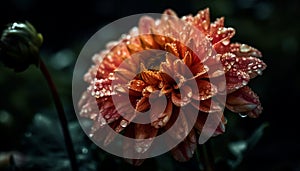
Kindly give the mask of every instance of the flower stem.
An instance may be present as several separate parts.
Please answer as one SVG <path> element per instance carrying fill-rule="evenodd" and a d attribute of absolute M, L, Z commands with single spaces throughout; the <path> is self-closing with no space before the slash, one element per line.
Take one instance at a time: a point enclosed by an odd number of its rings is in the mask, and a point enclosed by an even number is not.
<path fill-rule="evenodd" d="M 202 157 L 202 161 L 204 166 L 204 171 L 214 171 L 214 160 L 211 147 L 210 141 L 206 142 L 206 143 L 199 146 L 201 148 L 197 148 L 199 149 L 199 153 L 201 159 Z"/>
<path fill-rule="evenodd" d="M 73 145 L 70 134 L 68 128 L 68 124 L 66 116 L 56 88 L 54 83 L 48 70 L 41 58 L 40 59 L 39 67 L 45 78 L 51 91 L 52 97 L 53 95 L 54 102 L 58 115 L 64 138 L 65 143 L 69 158 L 72 170 L 74 171 L 78 171 L 78 169 L 76 161 L 76 157 Z"/>

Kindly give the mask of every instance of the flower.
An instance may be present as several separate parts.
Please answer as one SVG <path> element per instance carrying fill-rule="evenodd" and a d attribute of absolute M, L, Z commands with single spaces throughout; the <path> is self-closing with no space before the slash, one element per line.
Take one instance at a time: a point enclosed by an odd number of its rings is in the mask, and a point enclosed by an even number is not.
<path fill-rule="evenodd" d="M 110 144 L 115 136 L 111 134 L 106 135 L 97 133 L 107 124 L 118 133 L 137 139 L 151 139 L 162 134 L 172 126 L 177 118 L 180 129 L 169 133 L 171 137 L 184 140 L 170 151 L 177 161 L 186 161 L 192 157 L 197 145 L 197 133 L 205 133 L 212 132 L 216 135 L 222 134 L 225 130 L 226 120 L 224 116 L 222 107 L 214 97 L 219 93 L 227 95 L 226 106 L 231 111 L 244 114 L 254 118 L 260 115 L 262 108 L 258 97 L 247 85 L 250 80 L 258 75 L 266 68 L 266 64 L 260 59 L 261 53 L 256 49 L 245 44 L 229 42 L 235 33 L 235 29 L 224 27 L 224 18 L 220 18 L 210 24 L 209 9 L 201 10 L 196 16 L 187 15 L 179 19 L 173 10 L 166 10 L 160 21 L 146 16 L 141 18 L 138 29 L 132 29 L 129 35 L 124 37 L 118 42 L 109 43 L 106 50 L 101 52 L 93 57 L 95 63 L 85 75 L 84 80 L 90 84 L 82 96 L 79 104 L 81 117 L 87 117 L 94 121 L 90 134 L 98 139 L 103 139 L 104 144 Z M 209 115 L 218 115 L 222 116 L 216 129 L 208 124 L 208 129 L 204 129 L 205 122 Z M 151 123 L 143 124 L 132 122 L 135 118 L 140 117 L 138 113 L 149 111 Z M 189 111 L 195 109 L 198 115 L 193 128 L 188 133 Z M 152 140 L 137 146 L 136 151 L 141 154 L 147 151 L 152 142 Z M 214 85 L 210 80 L 224 76 L 225 80 L 218 85 Z M 136 165 L 141 164 L 142 160 L 128 159 L 131 163 Z M 201 34 L 196 33 L 189 27 L 196 27 Z M 118 103 L 114 102 L 114 97 L 118 97 Z M 152 51 L 148 49 L 160 50 L 163 52 Z M 178 35 L 178 39 L 174 39 L 174 35 Z M 216 65 L 221 63 L 221 69 Z M 165 108 L 161 109 L 162 103 Z M 183 113 L 178 112 L 182 109 Z"/>
<path fill-rule="evenodd" d="M 35 28 L 28 22 L 23 23 L 19 22 L 15 22 L 10 24 L 9 24 L 2 34 L 0 44 L 0 59 L 6 66 L 11 68 L 15 70 L 16 72 L 20 72 L 26 70 L 31 64 L 38 65 L 39 61 L 39 49 L 43 42 L 43 38 L 41 34 L 37 32 Z"/>

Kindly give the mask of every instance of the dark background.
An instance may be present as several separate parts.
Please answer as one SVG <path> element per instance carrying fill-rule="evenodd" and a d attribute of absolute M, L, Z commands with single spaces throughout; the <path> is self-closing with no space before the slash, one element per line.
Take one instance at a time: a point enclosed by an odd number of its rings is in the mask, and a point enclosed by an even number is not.
<path fill-rule="evenodd" d="M 101 27 L 119 18 L 138 13 L 161 13 L 167 8 L 173 9 L 180 16 L 188 14 L 196 14 L 199 10 L 209 7 L 211 12 L 211 22 L 220 16 L 225 16 L 225 25 L 236 29 L 236 34 L 233 41 L 249 44 L 257 48 L 262 52 L 264 61 L 268 66 L 263 75 L 251 80 L 250 86 L 256 91 L 259 96 L 264 108 L 262 115 L 258 119 L 242 118 L 227 112 L 228 119 L 227 132 L 223 135 L 213 138 L 213 147 L 217 159 L 230 158 L 228 144 L 248 139 L 257 128 L 264 123 L 269 124 L 262 137 L 251 151 L 247 152 L 237 170 L 300 170 L 299 114 L 300 81 L 299 70 L 300 32 L 299 13 L 300 1 L 296 0 L 279 1 L 261 0 L 187 0 L 183 1 L 161 0 L 142 1 L 132 0 L 79 1 L 37 0 L 12 0 L 0 2 L 0 29 L 4 29 L 6 24 L 15 21 L 30 21 L 44 37 L 44 43 L 41 50 L 43 58 L 49 67 L 56 83 L 71 125 L 71 130 L 75 132 L 76 150 L 80 154 L 81 170 L 107 169 L 126 170 L 151 168 L 155 170 L 182 170 L 195 169 L 195 159 L 183 164 L 175 162 L 167 155 L 147 160 L 143 166 L 138 168 L 133 168 L 125 164 L 118 158 L 107 154 L 93 146 L 78 126 L 72 103 L 71 89 L 73 69 L 78 55 L 85 42 Z M 28 162 L 34 163 L 32 167 L 46 166 L 57 170 L 68 167 L 62 162 L 65 157 L 64 146 L 56 119 L 56 115 L 47 86 L 42 76 L 35 67 L 31 67 L 25 72 L 16 74 L 10 70 L 0 65 L 0 134 L 1 138 L 0 149 L 4 154 L 11 151 L 18 151 L 28 158 Z M 46 161 L 52 160 L 56 166 L 48 166 Z"/>

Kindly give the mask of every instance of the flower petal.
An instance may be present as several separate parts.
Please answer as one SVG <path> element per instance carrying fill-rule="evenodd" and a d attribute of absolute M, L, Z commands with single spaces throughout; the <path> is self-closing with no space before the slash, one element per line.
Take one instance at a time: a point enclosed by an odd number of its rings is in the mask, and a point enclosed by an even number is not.
<path fill-rule="evenodd" d="M 230 43 L 229 52 L 230 52 L 235 54 L 236 56 L 241 57 L 251 57 L 249 56 L 256 57 L 262 57 L 262 55 L 260 51 L 255 48 L 245 44 L 235 43 L 231 44 Z"/>
<path fill-rule="evenodd" d="M 139 22 L 139 36 L 145 50 L 146 49 L 158 49 L 158 45 L 154 40 L 151 29 L 154 27 L 154 19 L 150 17 L 146 16 L 145 16 L 141 18 Z"/>
<path fill-rule="evenodd" d="M 165 110 L 163 112 L 159 111 L 161 110 L 160 107 L 155 107 L 151 108 L 150 114 L 151 124 L 153 127 L 158 128 L 165 126 L 171 117 L 173 110 L 172 111 L 173 105 L 171 100 L 168 100 Z M 162 104 L 161 100 L 156 100 L 153 104 L 153 106 L 160 106 L 161 102 Z"/>
<path fill-rule="evenodd" d="M 194 26 L 195 26 L 199 29 L 204 32 L 208 32 L 210 28 L 210 17 L 209 8 L 206 8 L 206 9 L 199 11 L 197 15 L 194 18 Z"/>
<path fill-rule="evenodd" d="M 240 112 L 248 114 L 248 116 L 253 117 L 258 117 L 261 112 L 262 112 L 262 108 L 260 103 L 259 98 L 248 86 L 246 86 L 228 95 L 227 98 L 226 107 L 230 110 L 237 113 L 241 113 Z"/>
<path fill-rule="evenodd" d="M 221 61 L 225 69 L 225 71 L 233 70 L 237 70 L 242 71 L 248 74 L 249 74 L 250 78 L 253 78 L 257 76 L 257 75 L 261 75 L 263 70 L 266 68 L 266 64 L 261 60 L 257 58 L 253 57 L 237 57 L 235 54 L 231 53 L 226 53 L 221 56 Z"/>
<path fill-rule="evenodd" d="M 216 136 L 225 132 L 225 129 L 226 119 L 221 111 L 217 112 L 215 112 L 209 113 L 199 112 L 197 119 L 197 120 L 194 126 L 198 132 L 200 134 L 204 134 L 204 137 L 214 135 L 212 136 Z M 208 115 L 212 115 L 211 119 L 214 119 L 208 122 L 207 119 Z M 219 125 L 216 127 L 215 123 Z"/>
<path fill-rule="evenodd" d="M 196 100 L 191 101 L 192 106 L 199 110 L 203 112 L 214 112 L 221 111 L 222 109 L 222 108 L 219 104 L 215 99 L 210 98 L 206 100 L 205 100 L 198 102 L 200 101 L 194 101 Z"/>
<path fill-rule="evenodd" d="M 242 87 L 248 84 L 249 80 L 250 80 L 250 76 L 246 73 L 242 71 L 236 70 L 238 69 L 232 68 L 234 69 L 230 69 L 225 75 L 226 77 L 226 81 L 227 93 L 229 93 L 233 92 Z"/>
<path fill-rule="evenodd" d="M 158 132 L 158 129 L 157 129 L 150 125 L 152 124 L 135 124 L 135 140 L 136 138 L 135 151 L 138 153 L 144 153 L 149 149 L 151 145 L 154 140 L 154 139 Z"/>
<path fill-rule="evenodd" d="M 174 148 L 171 151 L 172 154 L 175 160 L 182 162 L 188 161 L 191 157 L 192 158 L 194 153 L 197 146 L 197 142 L 195 132 L 196 131 L 192 130 L 191 131 L 187 137 L 179 144 Z"/>
<path fill-rule="evenodd" d="M 130 53 L 131 54 L 133 54 L 144 50 L 142 44 L 142 43 L 139 37 L 137 36 L 131 37 L 129 36 L 128 38 L 123 40 L 124 42 L 127 46 L 128 50 Z"/>
<path fill-rule="evenodd" d="M 185 92 L 183 88 L 182 91 L 182 93 L 178 92 L 174 92 L 174 90 L 171 95 L 172 102 L 177 106 L 179 107 L 187 105 L 191 100 L 191 95 L 192 95 L 190 87 L 189 90 L 187 87 L 186 90 L 187 91 L 189 92 Z M 188 86 L 183 86 L 186 87 Z M 183 95 L 182 97 L 180 96 Z"/>
<path fill-rule="evenodd" d="M 129 89 L 135 91 L 140 92 L 144 91 L 143 90 L 147 85 L 144 81 L 140 80 L 139 80 L 133 79 L 135 80 L 131 80 L 129 84 Z"/>
<path fill-rule="evenodd" d="M 217 44 L 221 43 L 222 44 L 225 46 L 229 44 L 230 42 L 230 38 L 232 38 L 233 37 L 235 33 L 235 29 L 231 28 L 220 27 L 214 32 L 213 32 L 211 36 L 212 36 L 212 40 L 211 42 L 213 45 L 214 46 Z"/>
<path fill-rule="evenodd" d="M 136 106 L 135 110 L 139 112 L 144 112 L 150 109 L 150 107 L 149 98 L 147 97 L 142 97 L 136 104 Z"/>
<path fill-rule="evenodd" d="M 189 133 L 188 131 L 189 129 L 189 123 L 186 118 L 182 111 L 180 114 L 180 108 L 173 106 L 173 111 L 170 119 L 165 126 L 166 127 L 163 127 L 164 130 L 168 130 L 168 132 L 167 132 L 169 136 L 175 139 L 180 140 L 184 139 Z M 168 129 L 172 127 L 172 130 L 170 130 Z"/>
<path fill-rule="evenodd" d="M 203 80 L 197 80 L 198 92 L 200 94 L 195 94 L 197 93 L 193 92 L 192 98 L 196 100 L 205 100 L 210 98 L 217 93 L 217 89 L 215 85 L 211 84 L 209 81 Z"/>
<path fill-rule="evenodd" d="M 159 73 L 155 71 L 147 70 L 146 71 L 142 71 L 141 73 L 141 77 L 143 81 L 147 84 L 151 85 L 155 85 L 159 84 L 160 81 L 162 81 L 162 78 L 161 78 Z"/>

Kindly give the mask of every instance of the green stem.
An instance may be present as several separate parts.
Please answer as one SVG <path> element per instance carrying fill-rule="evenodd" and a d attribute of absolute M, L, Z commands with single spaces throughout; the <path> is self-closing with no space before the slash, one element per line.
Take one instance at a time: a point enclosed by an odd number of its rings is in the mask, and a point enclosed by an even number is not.
<path fill-rule="evenodd" d="M 68 124 L 66 116 L 56 88 L 54 83 L 48 70 L 48 69 L 40 57 L 40 69 L 44 76 L 46 80 L 51 91 L 52 97 L 53 95 L 54 102 L 58 115 L 64 138 L 65 143 L 69 158 L 72 170 L 74 171 L 78 171 L 78 169 L 76 161 L 76 157 L 73 145 L 70 134 L 68 128 Z"/>
<path fill-rule="evenodd" d="M 199 154 L 201 159 L 203 159 L 202 161 L 204 168 L 205 171 L 214 171 L 214 160 L 213 156 L 210 142 L 209 141 L 205 143 L 197 147 L 201 147 L 199 149 Z"/>

